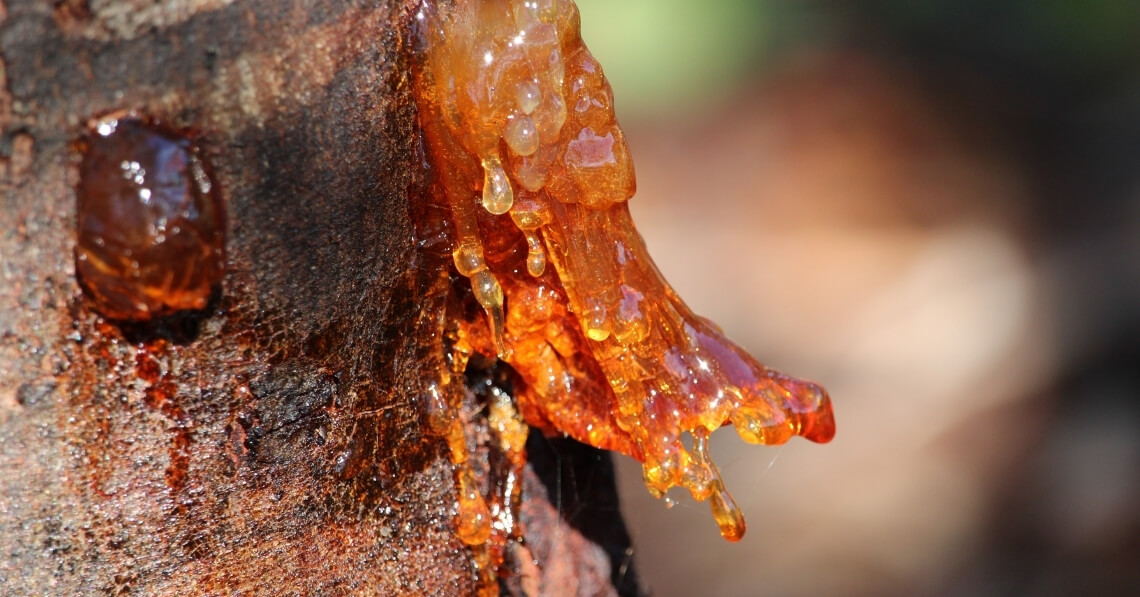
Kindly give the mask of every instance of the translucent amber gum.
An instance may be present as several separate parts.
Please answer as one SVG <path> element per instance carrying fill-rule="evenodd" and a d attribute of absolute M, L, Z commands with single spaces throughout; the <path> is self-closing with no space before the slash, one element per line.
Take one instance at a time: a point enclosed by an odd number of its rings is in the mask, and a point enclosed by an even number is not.
<path fill-rule="evenodd" d="M 457 333 L 471 350 L 496 355 L 511 365 L 520 378 L 519 409 L 528 423 L 600 447 L 620 451 L 642 461 L 646 486 L 659 497 L 672 487 L 685 487 L 697 500 L 708 500 L 724 537 L 734 541 L 742 536 L 745 524 L 707 451 L 708 434 L 730 423 L 747 442 L 778 445 L 797 435 L 822 443 L 831 439 L 835 430 L 829 397 L 821 387 L 767 369 L 722 335 L 714 324 L 692 313 L 659 273 L 632 221 L 626 202 L 635 192 L 635 178 L 627 143 L 614 115 L 612 92 L 600 66 L 580 40 L 578 10 L 570 0 L 458 0 L 447 4 L 426 3 L 417 16 L 419 55 L 415 82 L 426 149 L 435 175 L 435 202 L 446 208 L 421 211 L 450 214 L 455 269 L 470 279 L 474 296 L 487 314 L 487 324 L 460 324 Z"/>
<path fill-rule="evenodd" d="M 145 321 L 179 312 L 204 309 L 224 276 L 224 205 L 212 171 L 191 138 L 150 118 L 127 112 L 117 112 L 92 120 L 85 135 L 76 144 L 82 156 L 76 188 L 78 231 L 74 258 L 79 281 L 94 307 L 105 317 L 118 320 Z"/>

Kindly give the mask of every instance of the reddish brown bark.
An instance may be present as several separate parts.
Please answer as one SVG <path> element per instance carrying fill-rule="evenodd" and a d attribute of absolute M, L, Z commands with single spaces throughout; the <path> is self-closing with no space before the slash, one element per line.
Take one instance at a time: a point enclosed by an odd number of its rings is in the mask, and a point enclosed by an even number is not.
<path fill-rule="evenodd" d="M 405 30 L 414 2 L 304 2 L 201 0 L 0 2 L 0 434 L 0 594 L 469 594 L 476 588 L 471 552 L 454 537 L 452 472 L 441 440 L 427 433 L 420 399 L 440 366 L 435 334 L 446 286 L 415 246 L 408 208 L 424 182 L 416 151 L 415 107 L 409 92 Z M 90 117 L 123 107 L 137 109 L 194 133 L 217 172 L 228 214 L 228 272 L 221 293 L 205 312 L 138 324 L 109 324 L 91 310 L 75 281 L 72 251 L 75 241 L 75 140 Z M 547 574 L 571 594 L 613 594 L 606 553 L 565 524 L 531 476 L 523 516 L 531 523 L 533 555 L 575 553 L 569 564 L 529 570 L 540 586 Z M 625 534 L 618 523 L 606 548 L 613 555 Z"/>

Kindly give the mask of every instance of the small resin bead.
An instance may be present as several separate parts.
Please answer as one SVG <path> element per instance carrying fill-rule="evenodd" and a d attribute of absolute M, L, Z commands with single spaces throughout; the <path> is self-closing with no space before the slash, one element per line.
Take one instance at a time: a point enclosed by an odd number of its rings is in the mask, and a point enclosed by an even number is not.
<path fill-rule="evenodd" d="M 516 101 L 520 110 L 525 114 L 532 114 L 539 105 L 541 98 L 541 93 L 537 83 L 533 80 L 521 81 L 516 89 Z"/>
<path fill-rule="evenodd" d="M 515 154 L 522 156 L 532 155 L 539 147 L 539 137 L 533 121 L 529 116 L 522 114 L 515 114 L 508 121 L 504 131 L 504 139 Z"/>

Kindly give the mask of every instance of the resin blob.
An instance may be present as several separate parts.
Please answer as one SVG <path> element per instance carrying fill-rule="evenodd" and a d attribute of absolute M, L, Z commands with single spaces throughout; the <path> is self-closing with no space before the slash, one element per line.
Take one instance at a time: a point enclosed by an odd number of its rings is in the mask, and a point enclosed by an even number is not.
<path fill-rule="evenodd" d="M 74 254 L 79 281 L 98 311 L 110 319 L 145 320 L 179 311 L 203 309 L 223 275 L 224 216 L 218 186 L 191 140 L 154 122 L 124 112 L 95 120 L 78 144 L 82 155 L 77 188 L 78 240 Z"/>
<path fill-rule="evenodd" d="M 723 536 L 734 541 L 744 535 L 744 520 L 707 451 L 708 434 L 730 423 L 747 442 L 778 445 L 797 435 L 821 443 L 831 439 L 835 430 L 829 397 L 821 387 L 767 369 L 725 338 L 714 324 L 692 313 L 658 272 L 631 220 L 626 202 L 636 189 L 629 149 L 614 116 L 612 92 L 600 66 L 580 40 L 578 8 L 568 0 L 459 0 L 446 4 L 426 3 L 417 15 L 417 65 L 415 82 L 426 151 L 435 180 L 425 217 L 447 219 L 449 235 L 456 271 L 470 280 L 472 294 L 487 314 L 486 321 L 458 321 L 449 334 L 460 353 L 498 356 L 517 372 L 517 404 L 526 422 L 550 432 L 562 432 L 590 445 L 620 451 L 643 462 L 645 486 L 659 498 L 672 487 L 684 487 L 698 500 L 708 500 Z M 473 545 L 488 536 L 473 520 L 483 518 L 462 471 L 463 449 L 451 441 L 461 487 L 460 529 Z"/>

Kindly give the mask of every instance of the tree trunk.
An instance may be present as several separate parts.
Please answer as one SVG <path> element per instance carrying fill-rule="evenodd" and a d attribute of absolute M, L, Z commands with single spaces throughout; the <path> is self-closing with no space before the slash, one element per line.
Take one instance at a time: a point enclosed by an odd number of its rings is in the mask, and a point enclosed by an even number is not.
<path fill-rule="evenodd" d="M 405 31 L 416 7 L 411 0 L 320 2 L 267 0 L 0 0 L 0 482 L 0 595 L 149 594 L 374 594 L 466 595 L 479 590 L 472 552 L 454 535 L 455 493 L 445 442 L 428 432 L 423 399 L 442 367 L 437 331 L 448 287 L 438 261 L 417 252 L 409 207 L 424 187 Z M 118 109 L 135 109 L 192 134 L 213 166 L 225 200 L 228 270 L 221 290 L 205 312 L 134 324 L 108 322 L 98 315 L 80 290 L 74 274 L 76 141 L 90 118 Z M 501 583 L 506 592 L 540 589 L 544 594 L 610 594 L 639 592 L 623 561 L 629 541 L 616 513 L 567 525 L 550 501 L 614 509 L 612 471 L 605 454 L 559 444 L 525 480 L 522 515 L 530 559 L 511 568 L 520 575 Z M 547 495 L 540 478 L 595 463 L 604 483 L 589 496 Z M 551 445 L 532 437 L 532 453 Z"/>

